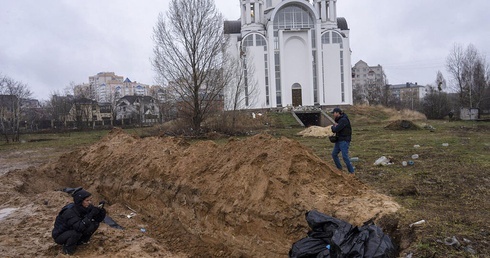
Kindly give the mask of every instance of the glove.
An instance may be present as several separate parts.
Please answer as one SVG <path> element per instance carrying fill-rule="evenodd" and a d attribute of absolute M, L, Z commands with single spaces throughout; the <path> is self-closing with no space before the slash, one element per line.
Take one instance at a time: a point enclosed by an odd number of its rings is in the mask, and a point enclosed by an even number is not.
<path fill-rule="evenodd" d="M 99 208 L 95 207 L 92 207 L 91 211 L 90 211 L 86 217 L 91 220 L 94 216 L 95 216 L 100 212 Z"/>

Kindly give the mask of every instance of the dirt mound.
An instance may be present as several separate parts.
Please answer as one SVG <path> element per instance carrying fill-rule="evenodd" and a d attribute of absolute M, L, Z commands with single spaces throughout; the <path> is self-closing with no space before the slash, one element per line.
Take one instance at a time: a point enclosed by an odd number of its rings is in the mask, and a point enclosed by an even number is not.
<path fill-rule="evenodd" d="M 345 112 L 348 114 L 350 119 L 353 124 L 377 124 L 383 121 L 395 121 L 399 120 L 420 121 L 426 121 L 427 119 L 425 115 L 417 111 L 407 109 L 399 110 L 392 108 L 385 107 L 381 105 L 372 106 L 366 105 L 353 105 L 345 108 Z"/>
<path fill-rule="evenodd" d="M 420 128 L 411 121 L 407 120 L 396 120 L 385 126 L 385 129 L 394 130 L 419 130 Z"/>
<path fill-rule="evenodd" d="M 66 154 L 58 161 L 38 169 L 11 172 L 1 178 L 0 200 L 5 208 L 20 208 L 5 218 L 5 223 L 0 223 L 0 231 L 8 230 L 8 235 L 0 235 L 0 249 L 8 256 L 55 256 L 59 248 L 51 240 L 50 233 L 55 215 L 63 204 L 70 201 L 69 195 L 53 190 L 65 186 L 83 186 L 93 193 L 96 199 L 108 200 L 108 213 L 126 230 L 118 230 L 102 225 L 90 244 L 78 251 L 85 257 L 98 257 L 102 256 L 121 257 L 133 256 L 144 257 L 286 257 L 292 243 L 304 237 L 307 227 L 304 217 L 305 212 L 312 209 L 358 224 L 396 211 L 400 206 L 388 197 L 375 192 L 353 178 L 340 172 L 314 155 L 311 151 L 295 141 L 261 134 L 242 140 L 232 138 L 226 144 L 220 145 L 207 141 L 190 144 L 182 139 L 169 137 L 148 137 L 141 139 L 116 130 L 92 146 Z M 138 214 L 130 219 L 126 215 L 133 210 Z"/>
<path fill-rule="evenodd" d="M 335 135 L 334 134 L 331 130 L 331 125 L 329 126 L 324 127 L 318 126 L 311 126 L 302 131 L 296 134 L 305 137 L 317 137 L 321 138 L 331 136 Z"/>

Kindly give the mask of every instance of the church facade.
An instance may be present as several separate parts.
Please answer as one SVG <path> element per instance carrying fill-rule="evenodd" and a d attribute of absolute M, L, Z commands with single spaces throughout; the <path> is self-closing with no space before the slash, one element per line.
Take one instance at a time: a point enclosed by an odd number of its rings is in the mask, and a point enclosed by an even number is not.
<path fill-rule="evenodd" d="M 351 55 L 349 40 L 349 29 L 345 19 L 337 16 L 336 10 L 337 0 L 240 0 L 241 16 L 239 21 L 225 21 L 224 26 L 225 34 L 229 40 L 228 54 L 245 61 L 244 90 L 240 91 L 233 90 L 234 86 L 229 87 L 224 91 L 225 103 L 225 109 L 253 109 L 276 108 L 292 106 L 329 106 L 352 105 L 352 88 Z M 243 101 L 236 102 L 237 91 Z"/>

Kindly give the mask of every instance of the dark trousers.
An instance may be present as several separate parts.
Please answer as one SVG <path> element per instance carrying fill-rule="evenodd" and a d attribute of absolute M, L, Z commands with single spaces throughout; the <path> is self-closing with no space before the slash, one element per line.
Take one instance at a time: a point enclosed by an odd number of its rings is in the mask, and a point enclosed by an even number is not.
<path fill-rule="evenodd" d="M 93 233 L 98 229 L 99 225 L 99 223 L 93 223 L 82 233 L 74 230 L 70 230 L 66 231 L 59 235 L 55 238 L 54 239 L 57 244 L 63 245 L 63 247 L 64 251 L 70 254 L 74 253 L 78 244 L 81 244 L 81 242 L 88 242 L 90 239 Z"/>

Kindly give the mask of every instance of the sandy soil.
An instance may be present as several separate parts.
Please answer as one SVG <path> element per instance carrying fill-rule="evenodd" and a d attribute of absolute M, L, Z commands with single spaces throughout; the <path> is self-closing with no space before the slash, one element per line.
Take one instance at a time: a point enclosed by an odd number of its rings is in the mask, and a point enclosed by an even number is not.
<path fill-rule="evenodd" d="M 81 186 L 93 193 L 96 200 L 107 200 L 108 214 L 126 229 L 118 230 L 103 223 L 88 245 L 81 246 L 75 255 L 83 257 L 286 257 L 292 243 L 304 237 L 308 229 L 304 216 L 305 212 L 314 209 L 358 225 L 370 219 L 378 219 L 399 209 L 399 205 L 390 198 L 374 191 L 354 178 L 344 174 L 314 155 L 312 151 L 295 141 L 285 138 L 276 138 L 263 134 L 241 140 L 230 138 L 226 144 L 218 145 L 211 141 L 190 144 L 182 139 L 169 137 L 149 137 L 141 139 L 114 129 L 108 136 L 92 146 L 76 150 L 42 166 L 32 166 L 26 169 L 17 169 L 0 176 L 0 251 L 3 257 L 62 257 L 59 246 L 54 243 L 50 236 L 55 216 L 64 204 L 71 202 L 71 197 L 58 189 Z"/>
<path fill-rule="evenodd" d="M 322 138 L 330 136 L 333 136 L 334 134 L 331 129 L 332 126 L 330 125 L 325 127 L 317 126 L 311 126 L 305 129 L 298 133 L 296 134 L 305 137 L 313 137 Z"/>

